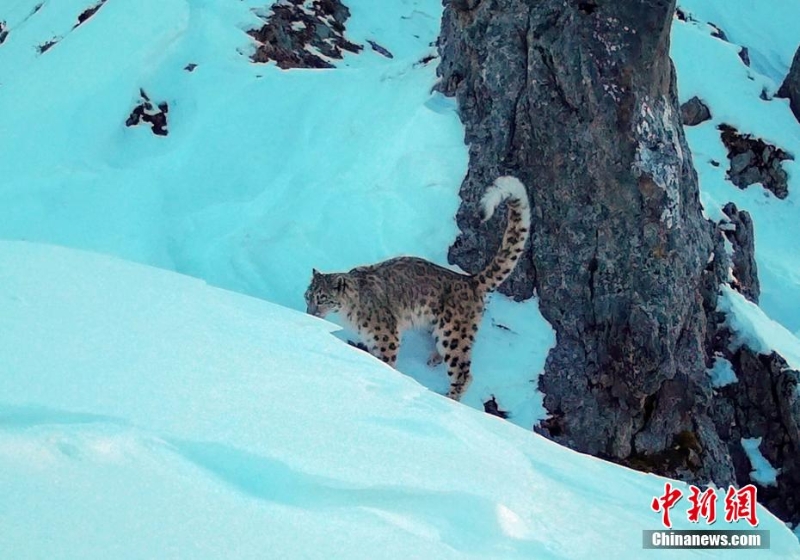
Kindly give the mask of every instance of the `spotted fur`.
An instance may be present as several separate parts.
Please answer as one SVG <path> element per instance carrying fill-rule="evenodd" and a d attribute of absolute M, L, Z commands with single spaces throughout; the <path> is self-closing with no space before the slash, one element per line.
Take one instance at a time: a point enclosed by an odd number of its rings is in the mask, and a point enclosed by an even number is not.
<path fill-rule="evenodd" d="M 488 221 L 502 202 L 506 201 L 508 221 L 500 247 L 488 265 L 478 274 L 466 275 L 442 267 L 418 257 L 398 257 L 372 265 L 358 267 L 348 272 L 323 274 L 314 269 L 310 285 L 305 295 L 308 313 L 322 317 L 333 312 L 339 312 L 357 332 L 371 353 L 393 367 L 396 363 L 402 332 L 410 328 L 423 328 L 432 332 L 437 348 L 429 361 L 430 365 L 445 361 L 450 379 L 449 397 L 459 401 L 471 380 L 471 354 L 479 324 L 484 310 L 484 298 L 487 292 L 494 290 L 511 274 L 524 249 L 530 230 L 530 210 L 525 186 L 514 177 L 499 177 L 487 191 L 481 202 L 482 221 Z"/>

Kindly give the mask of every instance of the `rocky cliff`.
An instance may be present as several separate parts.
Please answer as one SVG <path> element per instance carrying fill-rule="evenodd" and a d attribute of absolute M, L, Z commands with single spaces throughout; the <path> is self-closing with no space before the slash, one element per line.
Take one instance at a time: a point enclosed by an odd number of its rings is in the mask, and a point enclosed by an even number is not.
<path fill-rule="evenodd" d="M 502 290 L 520 300 L 538 294 L 541 311 L 558 333 L 540 382 L 549 418 L 534 429 L 570 447 L 639 468 L 699 483 L 748 483 L 747 474 L 737 462 L 743 455 L 737 437 L 751 437 L 759 422 L 752 413 L 730 420 L 739 428 L 735 435 L 723 428 L 724 417 L 746 410 L 735 397 L 717 398 L 706 370 L 724 341 L 724 319 L 716 312 L 718 288 L 733 268 L 741 274 L 740 288 L 753 300 L 759 296 L 749 215 L 728 207 L 729 222 L 717 225 L 703 219 L 693 162 L 683 132 L 674 70 L 669 57 L 669 35 L 676 2 L 667 0 L 605 2 L 549 0 L 534 3 L 517 0 L 446 0 L 440 40 L 439 90 L 457 99 L 470 150 L 469 170 L 461 189 L 462 204 L 457 217 L 460 233 L 448 256 L 467 271 L 478 271 L 493 254 L 501 232 L 475 222 L 476 206 L 486 185 L 499 174 L 516 174 L 528 187 L 533 210 L 532 238 L 524 259 Z M 795 426 L 782 431 L 781 442 L 797 450 Z M 724 249 L 725 237 L 735 247 L 733 264 Z M 769 404 L 741 397 L 768 414 Z M 734 393 L 753 391 L 743 386 L 730 390 Z"/>
<path fill-rule="evenodd" d="M 442 90 L 458 99 L 471 154 L 469 173 L 462 188 L 461 235 L 449 253 L 453 261 L 469 271 L 479 269 L 497 242 L 495 234 L 479 230 L 467 217 L 475 215 L 474 205 L 488 181 L 499 173 L 515 173 L 529 186 L 535 219 L 529 255 L 505 289 L 520 299 L 538 291 L 542 312 L 558 331 L 558 346 L 551 352 L 540 384 L 551 419 L 539 429 L 557 440 L 582 451 L 619 460 L 654 456 L 673 446 L 675 437 L 684 432 L 696 434 L 704 451 L 680 468 L 700 469 L 723 484 L 733 478 L 726 460 L 707 460 L 724 452 L 704 410 L 710 394 L 703 356 L 704 315 L 699 294 L 701 278 L 712 251 L 712 228 L 701 216 L 696 177 L 681 126 L 673 69 L 668 55 L 669 31 L 675 2 L 656 1 L 607 3 L 547 1 L 533 5 L 519 0 L 448 3 L 440 42 Z"/>

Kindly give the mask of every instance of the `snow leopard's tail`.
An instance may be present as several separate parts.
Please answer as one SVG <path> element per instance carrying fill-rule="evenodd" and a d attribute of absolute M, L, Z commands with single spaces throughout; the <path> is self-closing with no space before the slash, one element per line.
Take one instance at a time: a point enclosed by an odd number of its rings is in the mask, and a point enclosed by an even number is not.
<path fill-rule="evenodd" d="M 507 216 L 508 221 L 500 247 L 488 265 L 479 273 L 474 276 L 477 280 L 481 289 L 485 292 L 496 290 L 508 277 L 514 269 L 524 249 L 530 233 L 530 209 L 528 197 L 525 187 L 517 178 L 509 176 L 503 176 L 496 179 L 493 184 L 486 192 L 481 201 L 481 222 L 487 222 L 493 215 L 498 206 L 505 200 L 508 209 Z"/>

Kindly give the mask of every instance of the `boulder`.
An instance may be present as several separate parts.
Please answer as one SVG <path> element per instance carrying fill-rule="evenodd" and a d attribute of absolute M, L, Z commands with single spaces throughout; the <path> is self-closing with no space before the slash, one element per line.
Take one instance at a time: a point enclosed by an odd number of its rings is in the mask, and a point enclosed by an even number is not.
<path fill-rule="evenodd" d="M 695 126 L 711 119 L 711 114 L 707 105 L 695 95 L 685 103 L 681 105 L 681 117 L 682 123 L 686 126 Z"/>

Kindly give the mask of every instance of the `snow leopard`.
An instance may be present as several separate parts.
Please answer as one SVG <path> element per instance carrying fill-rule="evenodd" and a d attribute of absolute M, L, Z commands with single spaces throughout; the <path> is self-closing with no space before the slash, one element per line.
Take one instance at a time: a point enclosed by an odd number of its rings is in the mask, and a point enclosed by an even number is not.
<path fill-rule="evenodd" d="M 311 282 L 305 294 L 307 313 L 319 317 L 336 312 L 355 330 L 370 353 L 395 368 L 402 332 L 412 328 L 422 328 L 432 333 L 436 348 L 427 363 L 432 366 L 445 361 L 450 382 L 447 397 L 459 401 L 471 382 L 471 355 L 478 329 L 484 310 L 486 294 L 496 289 L 509 277 L 525 248 L 529 236 L 531 216 L 528 196 L 523 184 L 515 177 L 503 176 L 496 179 L 483 196 L 480 204 L 481 222 L 487 222 L 501 203 L 506 202 L 507 223 L 499 249 L 483 270 L 473 275 L 463 274 L 417 257 L 403 256 L 370 265 L 360 266 L 347 272 L 321 273 L 313 268 Z"/>

